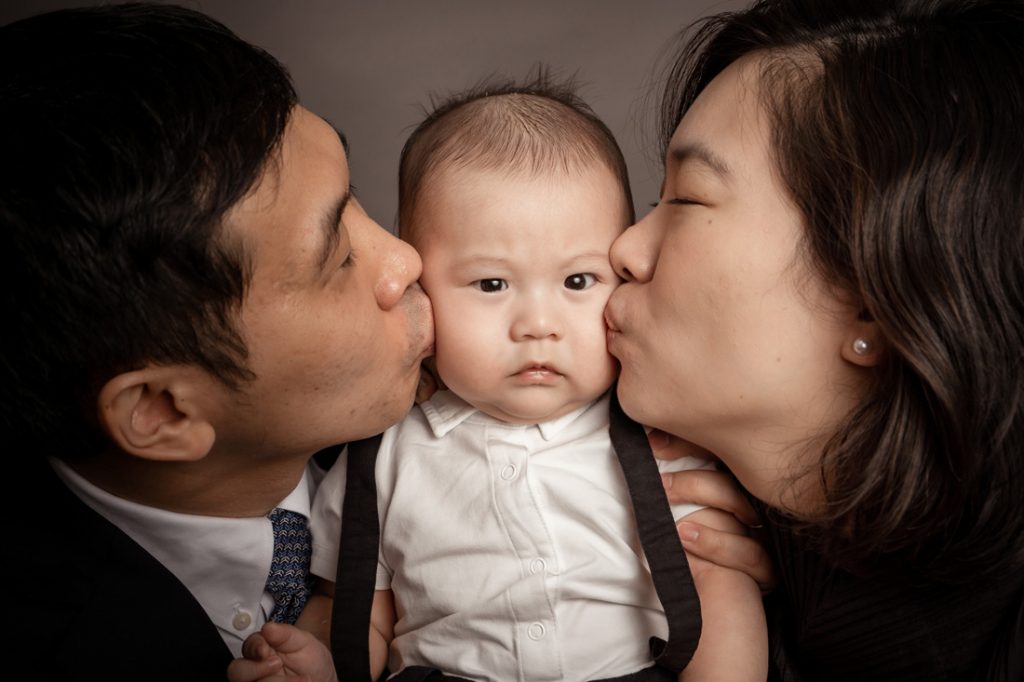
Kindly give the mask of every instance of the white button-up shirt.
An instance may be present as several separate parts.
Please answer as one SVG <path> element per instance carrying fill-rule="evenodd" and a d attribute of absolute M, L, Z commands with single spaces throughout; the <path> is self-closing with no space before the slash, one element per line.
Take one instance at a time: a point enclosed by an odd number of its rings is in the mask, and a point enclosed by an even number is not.
<path fill-rule="evenodd" d="M 405 421 L 385 432 L 376 466 L 381 536 L 377 589 L 393 589 L 398 617 L 389 662 L 390 670 L 422 664 L 476 680 L 585 680 L 626 674 L 652 665 L 648 637 L 666 637 L 667 625 L 639 542 L 626 483 L 608 437 L 608 397 L 555 420 L 537 425 L 511 425 L 491 418 L 445 390 L 412 411 Z M 313 573 L 334 580 L 345 479 L 344 455 L 323 481 L 313 511 Z M 688 458 L 658 464 L 663 472 L 712 466 L 703 460 Z M 677 519 L 700 507 L 679 504 L 672 511 Z"/>
<path fill-rule="evenodd" d="M 273 535 L 271 522 L 267 517 L 244 518 L 212 517 L 179 513 L 150 507 L 115 496 L 95 486 L 58 459 L 50 459 L 51 464 L 59 477 L 78 498 L 129 536 L 180 580 L 204 609 L 235 657 L 240 657 L 243 639 L 261 628 L 274 608 L 274 598 L 264 590 L 273 556 Z M 316 479 L 308 468 L 297 487 L 276 506 L 308 516 Z"/>

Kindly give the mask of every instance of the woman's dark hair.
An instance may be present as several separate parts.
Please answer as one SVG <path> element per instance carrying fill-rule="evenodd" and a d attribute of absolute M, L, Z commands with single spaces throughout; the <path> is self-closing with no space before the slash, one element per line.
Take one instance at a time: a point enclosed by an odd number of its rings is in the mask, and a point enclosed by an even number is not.
<path fill-rule="evenodd" d="M 1024 568 L 1024 129 L 1024 7 L 1020 2 L 968 0 L 765 0 L 742 12 L 719 15 L 699 25 L 672 70 L 664 95 L 662 133 L 665 145 L 693 100 L 716 75 L 741 56 L 757 53 L 761 72 L 760 97 L 772 122 L 774 159 L 780 177 L 805 219 L 805 259 L 831 284 L 860 303 L 864 318 L 875 320 L 884 336 L 885 354 L 861 405 L 845 421 L 826 448 L 819 473 L 827 496 L 825 512 L 808 520 L 825 553 L 840 565 L 867 571 L 897 563 L 939 578 L 962 581 Z"/>
<path fill-rule="evenodd" d="M 225 213 L 249 192 L 273 158 L 297 97 L 285 69 L 265 52 L 242 41 L 221 24 L 197 12 L 173 6 L 133 4 L 60 11 L 32 17 L 0 28 L 0 146 L 0 266 L 7 280 L 0 295 L 4 325 L 0 371 L 0 422 L 7 448 L 64 457 L 86 454 L 103 446 L 95 416 L 97 391 L 116 374 L 152 363 L 194 363 L 234 388 L 251 378 L 245 342 L 235 325 L 250 269 L 243 246 L 220 229 Z"/>

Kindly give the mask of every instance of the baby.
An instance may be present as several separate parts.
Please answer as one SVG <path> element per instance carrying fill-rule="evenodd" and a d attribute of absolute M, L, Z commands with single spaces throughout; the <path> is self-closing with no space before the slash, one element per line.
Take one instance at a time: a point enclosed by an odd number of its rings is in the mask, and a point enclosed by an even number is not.
<path fill-rule="evenodd" d="M 478 88 L 441 103 L 413 133 L 402 152 L 399 231 L 423 256 L 422 286 L 432 300 L 435 318 L 436 368 L 444 387 L 383 435 L 376 462 L 380 546 L 370 634 L 371 673 L 376 679 L 386 667 L 400 679 L 413 669 L 422 680 L 426 670 L 474 680 L 529 680 L 676 679 L 654 663 L 648 639 L 668 636 L 666 617 L 641 546 L 626 481 L 609 437 L 609 393 L 618 369 L 605 344 L 604 306 L 619 280 L 609 261 L 609 246 L 634 218 L 625 165 L 613 135 L 568 88 L 552 85 L 543 75 L 531 84 Z M 680 678 L 765 679 L 767 647 L 759 590 L 748 576 L 690 559 L 704 623 L 696 653 Z M 313 572 L 329 581 L 335 577 L 346 474 L 344 454 L 320 487 L 313 510 Z M 733 518 L 716 510 L 677 505 L 672 515 L 723 528 L 735 528 Z M 329 606 L 314 597 L 300 621 L 326 641 Z M 288 658 L 287 667 L 298 673 L 329 669 L 326 649 L 317 645 L 307 670 L 301 657 Z M 271 625 L 264 636 L 282 652 L 287 626 Z M 706 465 L 701 459 L 657 463 L 665 471 Z M 254 659 L 271 652 L 265 641 Z"/>

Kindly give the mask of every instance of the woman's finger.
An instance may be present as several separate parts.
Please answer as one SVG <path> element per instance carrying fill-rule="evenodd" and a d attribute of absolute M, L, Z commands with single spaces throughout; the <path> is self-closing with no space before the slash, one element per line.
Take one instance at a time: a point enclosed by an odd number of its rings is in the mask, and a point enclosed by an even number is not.
<path fill-rule="evenodd" d="M 719 509 L 729 512 L 746 525 L 756 527 L 761 525 L 760 519 L 748 500 L 743 494 L 735 481 L 728 473 L 709 470 L 688 470 L 684 471 L 663 473 L 662 480 L 670 504 L 680 504 L 691 503 Z"/>
<path fill-rule="evenodd" d="M 714 529 L 710 527 L 682 520 L 678 525 L 679 536 L 686 551 L 701 558 L 721 566 L 739 571 L 748 575 L 759 585 L 763 593 L 769 592 L 777 586 L 777 578 L 773 563 L 761 543 L 751 537 Z"/>
<path fill-rule="evenodd" d="M 679 438 L 658 429 L 652 429 L 647 433 L 649 442 L 656 459 L 673 460 L 685 457 L 695 457 L 713 461 L 717 459 L 713 453 L 690 442 Z"/>

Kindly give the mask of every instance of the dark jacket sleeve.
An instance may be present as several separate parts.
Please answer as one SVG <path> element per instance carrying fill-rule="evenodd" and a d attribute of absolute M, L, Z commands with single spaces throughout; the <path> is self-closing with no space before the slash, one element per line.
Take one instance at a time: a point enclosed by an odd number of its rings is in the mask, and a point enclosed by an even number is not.
<path fill-rule="evenodd" d="M 83 503 L 59 481 L 48 465 L 44 462 L 17 481 L 25 496 L 34 501 L 32 513 L 23 512 L 11 526 L 0 559 L 8 601 L 7 615 L 15 624 L 7 648 L 26 664 L 33 680 L 224 680 L 232 655 L 203 609 L 176 577 L 116 527 Z"/>

